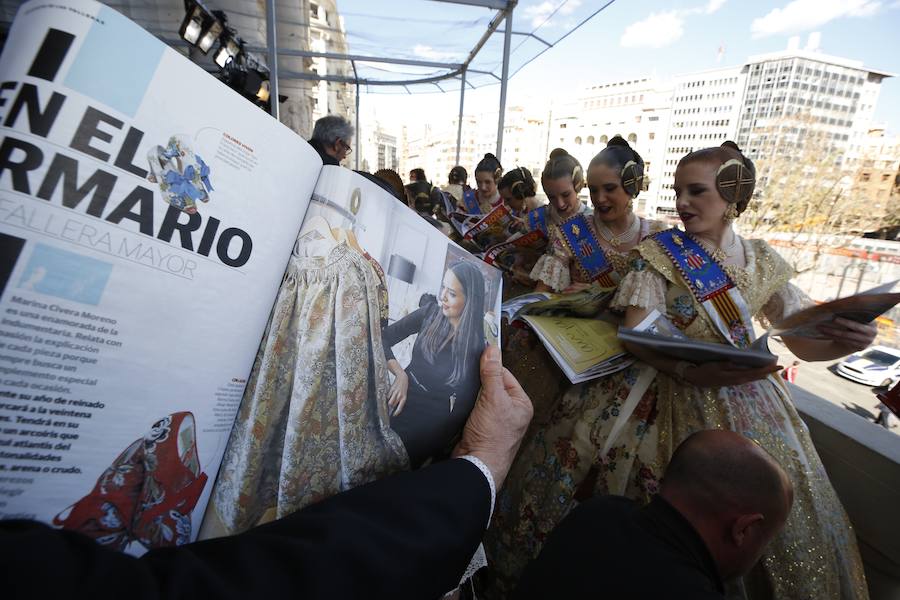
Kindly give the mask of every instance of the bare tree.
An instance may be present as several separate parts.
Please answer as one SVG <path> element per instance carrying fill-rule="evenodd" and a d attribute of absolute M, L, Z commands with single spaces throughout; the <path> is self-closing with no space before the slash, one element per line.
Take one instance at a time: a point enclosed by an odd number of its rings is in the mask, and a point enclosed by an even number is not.
<path fill-rule="evenodd" d="M 757 170 L 757 188 L 749 207 L 739 221 L 742 235 L 775 239 L 806 251 L 790 253 L 789 258 L 797 274 L 816 268 L 822 255 L 830 249 L 846 246 L 852 238 L 900 223 L 900 206 L 889 198 L 872 197 L 861 183 L 861 173 L 866 157 L 850 153 L 850 142 L 837 137 L 810 114 L 798 114 L 782 118 L 754 130 L 748 148 L 754 157 Z"/>

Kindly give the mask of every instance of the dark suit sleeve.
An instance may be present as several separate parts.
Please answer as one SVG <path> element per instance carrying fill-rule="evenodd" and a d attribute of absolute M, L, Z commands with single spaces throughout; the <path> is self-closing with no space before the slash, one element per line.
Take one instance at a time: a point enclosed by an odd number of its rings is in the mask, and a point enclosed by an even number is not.
<path fill-rule="evenodd" d="M 479 469 L 467 461 L 454 459 L 347 491 L 290 516 L 233 537 L 204 541 L 185 546 L 150 551 L 139 559 L 99 546 L 87 537 L 28 521 L 0 521 L 0 562 L 7 573 L 4 598 L 68 597 L 161 599 L 166 598 L 257 598 L 285 596 L 303 598 L 384 598 L 426 600 L 439 597 L 456 586 L 482 538 L 490 513 L 490 486 Z"/>

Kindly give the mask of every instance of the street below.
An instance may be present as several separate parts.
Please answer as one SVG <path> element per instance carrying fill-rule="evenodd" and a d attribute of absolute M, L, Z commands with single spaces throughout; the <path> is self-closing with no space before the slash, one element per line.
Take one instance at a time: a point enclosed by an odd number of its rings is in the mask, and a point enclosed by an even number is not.
<path fill-rule="evenodd" d="M 769 339 L 769 351 L 779 356 L 779 365 L 786 367 L 790 366 L 794 360 L 799 360 L 800 364 L 796 379 L 796 385 L 812 393 L 869 421 L 873 427 L 881 427 L 873 422 L 878 414 L 877 404 L 879 404 L 872 387 L 849 380 L 833 372 L 840 360 L 817 362 L 807 362 L 797 359 L 780 341 Z M 892 415 L 889 422 L 894 433 L 900 435 L 900 425 L 897 418 Z"/>

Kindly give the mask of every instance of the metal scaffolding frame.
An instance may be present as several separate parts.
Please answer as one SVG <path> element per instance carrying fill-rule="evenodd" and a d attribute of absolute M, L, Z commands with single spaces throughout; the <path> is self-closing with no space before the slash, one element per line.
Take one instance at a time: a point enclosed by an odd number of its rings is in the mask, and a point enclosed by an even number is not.
<path fill-rule="evenodd" d="M 549 47 L 549 43 L 529 33 L 513 32 L 512 27 L 512 14 L 519 0 L 431 0 L 433 1 L 480 7 L 498 11 L 489 23 L 487 29 L 469 53 L 464 62 L 458 63 L 361 55 L 286 49 L 279 49 L 277 41 L 275 0 L 266 0 L 267 48 L 252 47 L 248 50 L 267 54 L 270 79 L 271 115 L 278 119 L 278 79 L 322 81 L 354 84 L 356 89 L 356 128 L 359 132 L 359 85 L 376 86 L 396 86 L 403 87 L 419 84 L 433 84 L 443 91 L 438 82 L 453 79 L 460 80 L 460 98 L 457 139 L 456 162 L 460 159 L 463 117 L 465 103 L 466 73 L 490 75 L 499 81 L 500 88 L 499 114 L 496 150 L 496 157 L 502 161 L 503 135 L 509 73 L 511 34 L 533 37 Z M 377 80 L 357 77 L 357 62 L 391 64 L 446 69 L 447 73 L 416 78 L 397 80 Z M 354 77 L 279 70 L 278 66 L 278 56 L 321 58 L 349 61 L 353 70 Z M 492 35 L 499 32 L 499 27 L 506 22 L 502 32 L 504 36 L 501 77 L 492 72 L 471 69 L 470 65 Z M 356 138 L 356 167 L 359 167 L 359 134 Z"/>

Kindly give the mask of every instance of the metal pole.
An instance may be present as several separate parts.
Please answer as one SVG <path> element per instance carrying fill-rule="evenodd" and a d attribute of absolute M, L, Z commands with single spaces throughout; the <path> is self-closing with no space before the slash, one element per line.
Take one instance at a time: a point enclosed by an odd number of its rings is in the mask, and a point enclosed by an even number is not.
<path fill-rule="evenodd" d="M 360 129 L 360 114 L 359 116 L 360 97 L 359 84 L 357 80 L 356 87 L 355 110 L 356 111 L 355 122 L 356 131 L 355 140 L 355 169 L 359 170 L 360 153 L 359 152 L 359 142 L 361 134 Z"/>
<path fill-rule="evenodd" d="M 506 15 L 501 82 L 499 114 L 496 153 L 497 159 L 502 162 L 502 150 L 507 87 L 509 71 L 509 60 L 512 30 L 512 15 L 513 9 L 509 8 Z"/>
<path fill-rule="evenodd" d="M 270 75 L 269 80 L 269 91 L 270 113 L 277 121 L 279 118 L 279 103 L 278 67 L 277 60 L 278 55 L 276 25 L 276 17 L 275 0 L 266 0 L 266 20 L 267 28 L 268 66 Z"/>
<path fill-rule="evenodd" d="M 461 141 L 464 108 L 464 100 L 466 81 L 466 71 L 464 68 L 461 74 L 461 82 L 460 99 L 458 123 L 458 128 L 455 165 L 460 165 Z"/>

